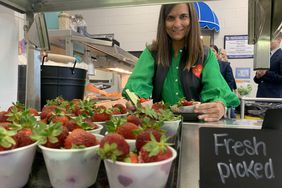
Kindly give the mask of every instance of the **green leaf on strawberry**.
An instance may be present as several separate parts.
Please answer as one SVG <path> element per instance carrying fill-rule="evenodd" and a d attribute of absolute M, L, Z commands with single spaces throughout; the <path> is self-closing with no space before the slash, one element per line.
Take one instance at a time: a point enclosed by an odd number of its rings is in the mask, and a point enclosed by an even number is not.
<path fill-rule="evenodd" d="M 151 141 L 147 142 L 143 147 L 143 149 L 149 153 L 149 157 L 155 156 L 159 154 L 161 152 L 166 152 L 167 149 L 169 145 L 172 145 L 168 143 L 167 142 L 168 138 L 163 135 L 162 135 L 159 143 L 155 138 L 153 134 L 150 134 Z"/>
<path fill-rule="evenodd" d="M 172 111 L 168 109 L 164 110 L 160 109 L 162 110 L 159 110 L 158 116 L 158 120 L 161 121 L 171 121 L 180 120 L 181 118 L 181 116 L 175 116 L 175 115 Z"/>
<path fill-rule="evenodd" d="M 116 132 L 118 127 L 123 124 L 127 122 L 127 119 L 126 118 L 116 117 L 112 117 L 111 120 L 106 123 L 106 127 L 108 132 L 111 133 L 112 133 Z"/>
<path fill-rule="evenodd" d="M 0 146 L 4 147 L 5 148 L 9 148 L 16 144 L 15 140 L 11 137 L 15 135 L 16 135 L 16 131 L 11 131 L 4 129 L 6 128 L 0 127 Z"/>
<path fill-rule="evenodd" d="M 117 144 L 115 143 L 110 144 L 106 143 L 105 143 L 103 147 L 104 148 L 100 148 L 97 150 L 97 154 L 102 158 L 100 159 L 110 159 L 114 161 L 116 161 L 118 158 L 118 156 L 122 155 L 122 152 L 118 150 Z"/>
<path fill-rule="evenodd" d="M 60 122 L 55 123 L 51 122 L 49 125 L 45 125 L 47 124 L 41 122 L 33 131 L 33 133 L 31 137 L 33 140 L 37 140 L 39 144 L 44 144 L 48 141 L 52 143 L 54 143 L 58 142 L 58 140 L 57 136 L 58 136 L 63 132 L 62 125 Z"/>

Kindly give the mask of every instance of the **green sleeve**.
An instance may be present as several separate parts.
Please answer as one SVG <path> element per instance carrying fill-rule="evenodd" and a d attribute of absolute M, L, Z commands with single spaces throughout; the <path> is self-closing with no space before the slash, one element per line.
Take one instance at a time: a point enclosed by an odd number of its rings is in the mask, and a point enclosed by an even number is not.
<path fill-rule="evenodd" d="M 153 79 L 155 66 L 154 59 L 151 54 L 149 50 L 149 49 L 146 48 L 142 53 L 139 58 L 123 90 L 123 96 L 125 96 L 125 90 L 128 89 L 133 92 L 140 97 L 146 98 L 150 98 L 152 94 L 153 86 L 152 81 Z"/>
<path fill-rule="evenodd" d="M 202 81 L 203 87 L 201 93 L 201 98 L 202 102 L 209 102 L 220 101 L 224 102 L 225 106 L 228 107 L 235 107 L 239 105 L 240 103 L 239 99 L 230 89 L 220 72 L 220 70 L 219 65 L 215 56 L 209 48 L 209 52 L 207 57 L 204 63 L 204 66 L 202 74 Z"/>

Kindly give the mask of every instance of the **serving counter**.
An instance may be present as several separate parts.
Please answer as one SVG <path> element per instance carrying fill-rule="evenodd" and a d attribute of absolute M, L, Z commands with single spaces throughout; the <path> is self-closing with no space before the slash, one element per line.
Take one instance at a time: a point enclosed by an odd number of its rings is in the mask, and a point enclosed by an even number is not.
<path fill-rule="evenodd" d="M 181 133 L 180 139 L 181 137 L 181 144 L 179 156 L 180 156 L 179 161 L 178 167 L 177 188 L 199 188 L 200 170 L 200 161 L 199 150 L 200 152 L 199 143 L 199 127 L 210 127 L 229 128 L 260 129 L 262 124 L 262 120 L 236 120 L 228 119 L 226 120 L 222 120 L 218 122 L 204 123 L 206 122 L 195 122 L 191 123 L 185 122 L 182 125 Z"/>
<path fill-rule="evenodd" d="M 199 153 L 199 127 L 209 127 L 232 128 L 255 129 L 260 129 L 262 124 L 262 120 L 232 120 L 229 119 L 216 122 L 207 123 L 203 122 L 183 122 L 177 138 L 173 140 L 175 148 L 179 154 L 172 166 L 166 188 L 195 188 L 199 187 L 200 162 Z M 40 187 L 43 188 L 50 188 L 51 186 L 48 176 L 44 161 L 42 154 L 39 150 L 37 151 L 32 170 L 31 176 L 28 183 L 25 187 L 30 188 Z M 102 161 L 101 164 L 98 175 L 96 183 L 90 187 L 97 188 L 109 188 L 105 167 Z"/>

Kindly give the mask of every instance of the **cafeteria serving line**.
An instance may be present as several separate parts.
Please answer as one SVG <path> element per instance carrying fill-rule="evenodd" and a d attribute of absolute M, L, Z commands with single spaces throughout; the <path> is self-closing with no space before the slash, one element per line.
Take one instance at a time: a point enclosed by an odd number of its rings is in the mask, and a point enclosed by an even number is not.
<path fill-rule="evenodd" d="M 263 98 L 255 96 L 259 88 L 267 87 L 266 83 L 279 84 L 279 72 L 276 68 L 279 63 L 281 24 L 280 8 L 282 4 L 278 0 L 261 1 L 227 0 L 199 2 L 189 2 L 175 1 L 176 5 L 160 1 L 152 2 L 142 1 L 134 2 L 114 1 L 75 1 L 69 2 L 65 0 L 37 2 L 25 1 L 21 3 L 12 0 L 0 2 L 0 23 L 6 24 L 7 30 L 3 30 L 0 39 L 11 53 L 0 52 L 1 67 L 0 75 L 5 75 L 5 79 L 0 79 L 0 85 L 4 87 L 0 95 L 0 163 L 4 170 L 0 172 L 0 177 L 4 187 L 130 187 L 134 188 L 143 187 L 198 187 L 202 188 L 215 187 L 281 187 L 279 178 L 282 171 L 280 160 L 280 131 L 271 129 L 279 129 L 280 98 Z M 237 85 L 237 90 L 230 90 L 218 65 L 217 58 L 229 65 Z M 218 57 L 207 47 L 215 44 L 219 46 Z M 10 164 L 19 155 L 25 155 L 15 164 Z M 239 11 L 241 16 L 233 18 Z M 17 181 L 13 181 L 15 176 L 19 177 Z M 141 138 L 146 140 L 140 145 Z M 230 116 L 235 112 L 236 116 Z M 253 19 L 259 17 L 264 19 Z"/>

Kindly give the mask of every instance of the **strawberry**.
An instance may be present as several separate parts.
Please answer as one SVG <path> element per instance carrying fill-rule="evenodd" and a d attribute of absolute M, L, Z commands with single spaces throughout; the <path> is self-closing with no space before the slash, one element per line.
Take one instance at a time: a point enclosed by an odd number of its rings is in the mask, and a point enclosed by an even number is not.
<path fill-rule="evenodd" d="M 184 106 L 189 106 L 193 105 L 193 102 L 191 101 L 184 100 L 184 102 L 183 100 L 181 104 Z"/>
<path fill-rule="evenodd" d="M 178 105 L 179 106 L 189 106 L 193 105 L 193 101 L 189 101 L 184 98 L 183 98 L 179 100 Z"/>
<path fill-rule="evenodd" d="M 75 120 L 71 120 L 67 122 L 65 126 L 68 130 L 70 132 L 71 132 L 75 129 L 81 128 L 76 122 Z"/>
<path fill-rule="evenodd" d="M 81 101 L 82 103 L 82 100 L 80 99 L 72 99 L 71 102 L 75 105 L 79 105 Z"/>
<path fill-rule="evenodd" d="M 121 135 L 126 139 L 136 139 L 136 131 L 140 130 L 138 129 L 140 128 L 136 125 L 132 123 L 128 122 L 127 122 L 123 124 L 119 126 L 118 125 L 116 132 Z"/>
<path fill-rule="evenodd" d="M 23 111 L 25 108 L 25 106 L 19 102 L 15 102 L 17 103 L 13 103 L 13 105 L 8 108 L 7 112 L 11 112 L 13 110 L 19 111 Z"/>
<path fill-rule="evenodd" d="M 55 123 L 57 122 L 61 122 L 63 126 L 66 126 L 69 120 L 69 117 L 68 117 L 64 115 L 54 115 L 56 116 L 52 116 L 52 118 L 50 118 L 51 121 Z"/>
<path fill-rule="evenodd" d="M 47 118 L 51 117 L 53 111 L 55 111 L 55 109 L 59 106 L 55 105 L 45 105 L 43 108 L 41 113 L 40 116 L 41 119 L 49 119 Z"/>
<path fill-rule="evenodd" d="M 16 131 L 9 131 L 2 127 L 0 127 L 0 151 L 4 151 L 16 148 L 17 143 L 15 139 L 13 137 L 16 133 Z"/>
<path fill-rule="evenodd" d="M 88 130 L 93 130 L 98 128 L 98 125 L 93 122 L 92 121 L 92 120 L 88 118 L 84 118 L 81 116 L 79 116 L 67 122 L 66 126 L 70 132 L 74 130 L 75 129 L 80 128 L 87 131 Z"/>
<path fill-rule="evenodd" d="M 47 100 L 47 105 L 53 105 L 62 106 L 66 104 L 67 102 L 60 96 L 56 97 L 55 99 Z"/>
<path fill-rule="evenodd" d="M 42 108 L 42 112 L 48 111 L 52 111 L 59 106 L 55 105 L 46 105 Z"/>
<path fill-rule="evenodd" d="M 90 100 L 81 100 L 75 99 L 73 100 L 69 103 L 69 105 L 68 110 L 77 116 L 81 115 L 88 116 L 92 116 L 93 114 L 93 110 L 95 107 L 95 102 L 94 102 Z"/>
<path fill-rule="evenodd" d="M 10 128 L 11 122 L 0 122 L 0 127 L 2 127 L 6 129 L 7 130 L 11 129 Z"/>
<path fill-rule="evenodd" d="M 112 114 L 116 115 L 121 114 L 122 114 L 119 108 L 115 107 L 113 107 L 112 110 Z"/>
<path fill-rule="evenodd" d="M 127 111 L 126 107 L 122 104 L 116 104 L 112 106 L 114 107 L 112 108 L 118 108 L 120 110 L 121 114 L 126 114 L 127 112 Z"/>
<path fill-rule="evenodd" d="M 94 146 L 98 144 L 98 140 L 96 139 L 95 135 L 92 134 L 82 129 L 75 129 L 69 134 L 65 140 L 64 145 L 65 148 L 68 149 L 79 147 L 89 147 Z"/>
<path fill-rule="evenodd" d="M 151 99 L 140 98 L 139 101 L 141 103 L 143 103 L 149 101 Z"/>
<path fill-rule="evenodd" d="M 127 157 L 123 159 L 124 162 L 129 163 L 138 163 L 138 155 L 136 153 L 130 152 Z"/>
<path fill-rule="evenodd" d="M 151 133 L 150 138 L 151 136 L 151 141 L 147 142 L 141 149 L 139 153 L 139 161 L 142 162 L 147 163 L 152 162 L 156 162 L 160 161 L 165 160 L 172 157 L 172 152 L 167 143 L 165 143 L 167 139 L 163 136 L 161 138 L 160 142 L 157 142 L 153 135 Z"/>
<path fill-rule="evenodd" d="M 100 112 L 95 112 L 93 116 L 92 117 L 92 121 L 97 122 L 102 122 L 107 121 L 111 119 L 111 114 L 105 112 L 99 113 Z"/>
<path fill-rule="evenodd" d="M 118 160 L 116 159 L 122 158 L 122 159 L 129 154 L 129 150 L 130 148 L 129 144 L 126 142 L 124 137 L 116 133 L 112 133 L 108 134 L 101 140 L 100 145 L 98 152 L 98 155 L 103 159 L 110 159 L 114 161 Z"/>
<path fill-rule="evenodd" d="M 28 110 L 30 114 L 34 116 L 38 116 L 39 115 L 38 111 L 34 108 L 29 108 Z"/>
<path fill-rule="evenodd" d="M 1 111 L 0 114 L 0 122 L 7 122 L 7 120 L 9 116 L 6 115 L 10 112 L 5 111 Z"/>
<path fill-rule="evenodd" d="M 95 111 L 106 110 L 107 109 L 104 105 L 101 105 L 97 106 Z"/>
<path fill-rule="evenodd" d="M 92 120 L 87 118 L 85 120 L 84 118 L 82 125 L 79 125 L 83 128 L 81 129 L 88 130 L 93 130 L 98 128 L 98 125 L 96 123 L 92 122 Z"/>
<path fill-rule="evenodd" d="M 164 103 L 162 102 L 156 102 L 158 103 L 154 103 L 151 108 L 155 110 L 157 112 L 159 112 L 162 108 L 162 110 L 166 109 L 166 107 Z"/>
<path fill-rule="evenodd" d="M 32 130 L 29 128 L 25 128 L 23 129 L 18 131 L 16 135 L 14 137 L 17 142 L 18 143 L 17 148 L 19 147 L 23 147 L 31 144 L 35 142 L 36 141 L 33 141 L 30 137 L 32 134 Z"/>
<path fill-rule="evenodd" d="M 137 116 L 133 115 L 129 115 L 127 118 L 127 121 L 135 124 L 139 126 L 140 124 L 141 126 L 141 121 Z"/>
<path fill-rule="evenodd" d="M 160 141 L 161 135 L 162 134 L 158 131 L 154 129 L 147 129 L 142 132 L 137 136 L 135 144 L 137 151 L 141 151 L 140 150 L 143 146 L 144 145 L 149 141 L 151 140 L 151 139 L 150 135 L 153 134 L 154 138 L 158 141 Z"/>
<path fill-rule="evenodd" d="M 38 126 L 33 130 L 33 134 L 31 137 L 33 140 L 37 140 L 39 144 L 41 144 L 46 147 L 53 148 L 60 148 L 64 146 L 64 141 L 65 139 L 68 135 L 69 134 L 67 128 L 63 126 L 62 126 L 60 122 L 56 123 L 51 122 L 48 126 L 45 124 L 41 122 L 40 122 Z"/>

